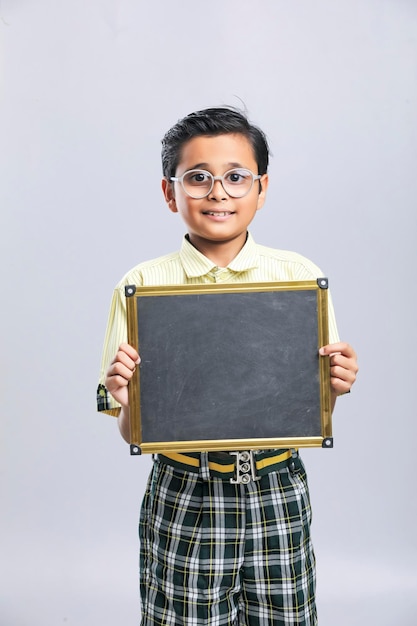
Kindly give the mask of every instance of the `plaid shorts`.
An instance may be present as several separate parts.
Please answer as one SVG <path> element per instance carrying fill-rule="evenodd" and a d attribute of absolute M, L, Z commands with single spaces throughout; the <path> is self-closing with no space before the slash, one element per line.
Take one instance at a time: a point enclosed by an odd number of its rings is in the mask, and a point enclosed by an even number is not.
<path fill-rule="evenodd" d="M 165 626 L 281 626 L 285 625 L 312 626 L 317 624 L 315 601 L 315 560 L 310 537 L 311 512 L 306 475 L 301 460 L 297 459 L 299 473 L 293 473 L 286 467 L 262 476 L 260 480 L 242 484 L 233 484 L 220 478 L 202 478 L 201 474 L 186 471 L 155 461 L 143 501 L 139 530 L 141 545 L 141 572 L 142 626 L 160 625 Z"/>

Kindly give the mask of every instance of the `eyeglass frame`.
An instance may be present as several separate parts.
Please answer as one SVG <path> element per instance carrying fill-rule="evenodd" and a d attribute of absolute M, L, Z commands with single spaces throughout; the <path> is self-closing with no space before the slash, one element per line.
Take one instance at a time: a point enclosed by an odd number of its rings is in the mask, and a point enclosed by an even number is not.
<path fill-rule="evenodd" d="M 180 177 L 170 177 L 169 181 L 180 183 L 185 194 L 194 199 L 202 199 L 207 197 L 212 191 L 216 181 L 220 181 L 225 193 L 232 198 L 242 198 L 249 194 L 253 187 L 255 181 L 261 179 L 263 175 L 255 175 L 252 171 L 247 168 L 232 168 L 224 173 L 222 176 L 215 176 L 206 170 L 200 169 L 193 169 L 185 171 Z M 224 177 L 234 171 L 242 171 L 249 172 L 252 177 L 252 182 L 248 190 L 242 196 L 234 196 L 227 191 L 224 186 Z M 209 190 L 202 196 L 193 196 L 185 189 L 183 181 L 184 177 L 193 172 L 200 172 L 209 175 L 211 178 L 211 185 Z"/>

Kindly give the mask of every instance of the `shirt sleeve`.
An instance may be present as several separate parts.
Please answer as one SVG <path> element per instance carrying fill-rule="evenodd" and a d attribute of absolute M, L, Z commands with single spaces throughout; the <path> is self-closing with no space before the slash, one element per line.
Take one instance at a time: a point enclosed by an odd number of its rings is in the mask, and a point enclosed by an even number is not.
<path fill-rule="evenodd" d="M 97 410 L 117 417 L 120 412 L 120 405 L 111 395 L 106 388 L 104 383 L 107 370 L 112 360 L 116 354 L 120 344 L 127 341 L 127 331 L 126 308 L 124 289 L 123 285 L 118 285 L 114 291 L 111 302 L 103 348 L 98 388 L 97 389 Z"/>

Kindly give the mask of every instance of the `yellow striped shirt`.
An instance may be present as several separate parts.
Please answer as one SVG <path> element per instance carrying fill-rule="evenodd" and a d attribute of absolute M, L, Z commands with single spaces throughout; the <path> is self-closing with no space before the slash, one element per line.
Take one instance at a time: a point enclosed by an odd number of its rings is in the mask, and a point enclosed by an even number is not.
<path fill-rule="evenodd" d="M 252 237 L 249 233 L 247 240 L 241 251 L 226 268 L 220 268 L 202 254 L 184 237 L 179 251 L 139 264 L 125 275 L 115 288 L 111 304 L 104 345 L 97 397 L 98 410 L 117 416 L 120 410 L 120 406 L 107 391 L 104 385 L 105 374 L 121 343 L 127 341 L 126 308 L 124 286 L 132 284 L 139 286 L 148 286 L 239 282 L 243 283 L 315 280 L 323 275 L 320 269 L 310 261 L 297 253 L 269 248 L 255 243 Z M 330 344 L 339 341 L 333 306 L 329 296 L 329 332 Z"/>

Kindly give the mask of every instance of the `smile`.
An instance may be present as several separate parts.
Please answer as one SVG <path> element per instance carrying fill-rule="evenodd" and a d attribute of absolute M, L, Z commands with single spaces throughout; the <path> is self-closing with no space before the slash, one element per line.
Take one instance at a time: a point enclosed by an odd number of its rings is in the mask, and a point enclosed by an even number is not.
<path fill-rule="evenodd" d="M 233 212 L 229 211 L 221 211 L 223 212 L 217 211 L 205 211 L 204 214 L 207 215 L 218 217 L 225 217 L 229 216 L 233 214 Z"/>

